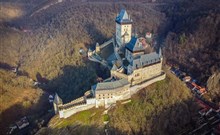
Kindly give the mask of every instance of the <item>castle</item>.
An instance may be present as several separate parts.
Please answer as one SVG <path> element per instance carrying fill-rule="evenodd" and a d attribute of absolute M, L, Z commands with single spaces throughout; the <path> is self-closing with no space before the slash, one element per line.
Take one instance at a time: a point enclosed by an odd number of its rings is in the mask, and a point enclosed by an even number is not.
<path fill-rule="evenodd" d="M 88 58 L 93 61 L 98 62 L 110 68 L 111 77 L 103 81 L 91 86 L 91 90 L 88 90 L 83 96 L 68 103 L 63 104 L 62 99 L 56 94 L 53 102 L 54 108 L 56 114 L 58 113 L 60 118 L 66 118 L 78 112 L 89 109 L 95 107 L 97 108 L 103 106 L 106 108 L 120 100 L 124 100 L 128 99 L 139 90 L 155 82 L 165 79 L 165 74 L 162 70 L 162 63 L 163 59 L 160 48 L 158 52 L 154 52 L 150 44 L 146 42 L 146 38 L 141 37 L 139 38 L 136 36 L 132 35 L 132 20 L 125 10 L 121 10 L 115 20 L 116 24 L 116 33 L 114 37 L 100 46 L 97 42 L 95 50 L 89 49 L 88 54 Z M 113 50 L 111 54 L 107 59 L 102 58 L 100 51 L 107 46 L 112 46 Z"/>

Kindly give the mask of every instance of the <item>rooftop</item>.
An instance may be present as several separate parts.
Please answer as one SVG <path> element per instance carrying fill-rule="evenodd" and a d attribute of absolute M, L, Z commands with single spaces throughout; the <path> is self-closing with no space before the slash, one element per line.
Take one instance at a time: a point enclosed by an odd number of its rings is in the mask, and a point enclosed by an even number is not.
<path fill-rule="evenodd" d="M 142 42 L 138 39 L 140 38 L 134 37 L 132 37 L 132 38 L 128 44 L 126 44 L 126 48 L 132 52 L 144 51 L 144 48 Z"/>
<path fill-rule="evenodd" d="M 158 53 L 154 52 L 153 53 L 145 54 L 140 56 L 133 60 L 133 63 L 131 63 L 132 67 L 133 65 L 137 65 L 134 67 L 138 68 L 153 64 L 159 62 L 160 62 L 160 55 Z"/>
<path fill-rule="evenodd" d="M 112 81 L 108 80 L 108 82 L 97 83 L 97 84 L 92 86 L 92 89 L 97 91 L 102 90 L 110 90 L 125 86 L 126 85 L 130 83 L 127 81 L 127 79 L 114 80 L 114 78 Z"/>
<path fill-rule="evenodd" d="M 56 92 L 54 99 L 54 103 L 58 104 L 62 104 L 63 103 L 61 98 L 59 97 L 57 93 Z"/>
<path fill-rule="evenodd" d="M 116 18 L 115 20 L 116 22 L 121 24 L 122 23 L 132 23 L 132 21 L 128 15 L 125 9 L 122 9 L 119 14 Z"/>

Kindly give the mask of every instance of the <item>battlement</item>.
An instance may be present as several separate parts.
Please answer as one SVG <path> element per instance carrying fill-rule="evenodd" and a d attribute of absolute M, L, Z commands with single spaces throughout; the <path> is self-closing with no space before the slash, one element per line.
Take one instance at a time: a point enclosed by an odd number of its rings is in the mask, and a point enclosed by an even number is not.
<path fill-rule="evenodd" d="M 89 90 L 85 92 L 84 95 L 86 98 L 92 98 L 93 96 L 92 92 L 90 91 L 92 90 Z"/>
<path fill-rule="evenodd" d="M 59 110 L 59 117 L 62 118 L 67 118 L 76 113 L 82 111 L 87 110 L 91 108 L 95 107 L 95 104 L 81 104 L 77 105 L 73 107 L 67 109 Z"/>
<path fill-rule="evenodd" d="M 64 105 L 60 105 L 59 108 L 59 110 L 65 110 L 73 108 L 73 107 L 81 105 L 86 104 L 86 101 L 80 101 L 82 102 L 70 103 Z"/>

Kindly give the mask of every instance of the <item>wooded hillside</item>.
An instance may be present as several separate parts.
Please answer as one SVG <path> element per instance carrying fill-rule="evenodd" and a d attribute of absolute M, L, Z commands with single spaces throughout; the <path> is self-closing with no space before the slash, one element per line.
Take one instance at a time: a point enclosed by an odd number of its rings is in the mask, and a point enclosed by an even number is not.
<path fill-rule="evenodd" d="M 167 63 L 173 63 L 188 71 L 198 80 L 204 84 L 212 73 L 218 73 L 220 68 L 219 41 L 220 15 L 219 6 L 220 4 L 218 0 L 194 0 L 192 1 L 188 0 L 170 1 L 161 0 L 154 3 L 142 0 L 138 1 L 129 0 L 129 2 L 120 1 L 114 2 L 110 1 L 94 0 L 81 1 L 81 0 L 64 1 L 59 3 L 53 0 L 13 0 L 9 1 L 3 0 L 0 4 L 0 22 L 0 41 L 1 45 L 0 61 L 0 65 L 2 77 L 1 84 L 1 97 L 6 98 L 3 102 L 5 110 L 12 108 L 13 104 L 16 105 L 14 101 L 6 99 L 14 96 L 14 91 L 19 90 L 24 93 L 28 90 L 29 96 L 40 100 L 40 93 L 53 93 L 57 92 L 66 103 L 80 96 L 86 91 L 96 82 L 97 77 L 101 77 L 105 78 L 109 73 L 106 68 L 89 61 L 84 57 L 79 54 L 79 48 L 86 50 L 97 42 L 102 43 L 113 36 L 115 30 L 115 25 L 114 20 L 120 9 L 125 8 L 131 16 L 134 22 L 133 30 L 141 36 L 150 31 L 157 36 L 158 45 L 163 45 L 163 53 Z M 22 84 L 27 84 L 30 79 L 41 82 L 40 88 L 40 92 L 32 88 L 32 83 L 24 87 Z M 20 74 L 16 77 L 11 71 L 12 67 L 18 67 Z M 21 99 L 19 103 L 28 100 L 18 93 L 17 97 Z M 130 133 L 133 131 L 126 127 L 124 131 Z M 14 120 L 20 118 L 12 113 Z M 139 132 L 144 129 L 137 128 L 135 132 Z M 19 85 L 14 85 L 14 82 L 19 82 Z M 113 127 L 118 127 L 117 121 Z M 45 96 L 42 101 L 48 100 Z M 11 83 L 8 78 L 13 78 Z M 8 128 L 8 123 L 3 126 Z M 7 84 L 4 83 L 7 79 Z M 21 114 L 26 115 L 27 113 Z"/>

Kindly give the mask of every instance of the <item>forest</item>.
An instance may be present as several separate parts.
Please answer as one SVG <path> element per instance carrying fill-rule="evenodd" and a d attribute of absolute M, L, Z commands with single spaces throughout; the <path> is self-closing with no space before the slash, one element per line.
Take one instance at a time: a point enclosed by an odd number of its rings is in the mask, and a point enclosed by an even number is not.
<path fill-rule="evenodd" d="M 169 0 L 159 0 L 155 2 L 139 0 L 139 1 L 130 0 L 125 2 L 120 1 L 87 0 L 83 1 L 79 0 L 58 2 L 54 0 L 9 0 L 11 1 L 2 0 L 0 6 L 0 35 L 1 51 L 0 55 L 1 91 L 1 102 L 3 105 L 0 113 L 1 117 L 0 122 L 1 131 L 5 131 L 8 126 L 22 116 L 28 115 L 33 117 L 33 121 L 42 116 L 32 116 L 40 111 L 46 112 L 53 107 L 47 103 L 48 95 L 56 92 L 66 103 L 82 95 L 85 91 L 89 90 L 91 85 L 95 83 L 98 77 L 106 78 L 109 73 L 105 67 L 89 61 L 87 58 L 79 54 L 80 49 L 88 50 L 89 47 L 93 47 L 97 42 L 102 43 L 112 37 L 115 31 L 115 24 L 114 20 L 118 12 L 123 8 L 130 14 L 134 22 L 133 31 L 137 32 L 139 36 L 144 36 L 146 32 L 152 32 L 156 37 L 158 45 L 162 46 L 165 63 L 176 65 L 190 73 L 202 84 L 206 84 L 209 77 L 213 75 L 218 76 L 214 79 L 209 79 L 207 85 L 213 93 L 212 95 L 216 102 L 219 102 L 219 85 L 220 53 L 219 33 L 220 21 L 219 1 L 215 0 L 208 1 L 204 0 L 181 0 L 175 1 Z M 12 73 L 12 69 L 18 67 L 19 74 Z M 40 82 L 39 87 L 33 87 L 34 81 Z M 35 111 L 27 113 L 29 109 Z M 126 132 L 132 133 L 129 128 Z M 115 120 L 115 125 L 117 128 L 117 120 Z M 47 106 L 37 105 L 42 103 Z M 142 131 L 137 129 L 136 133 Z M 18 112 L 17 117 L 14 112 Z M 10 100 L 15 98 L 18 100 Z M 11 117 L 11 119 L 6 118 Z"/>

